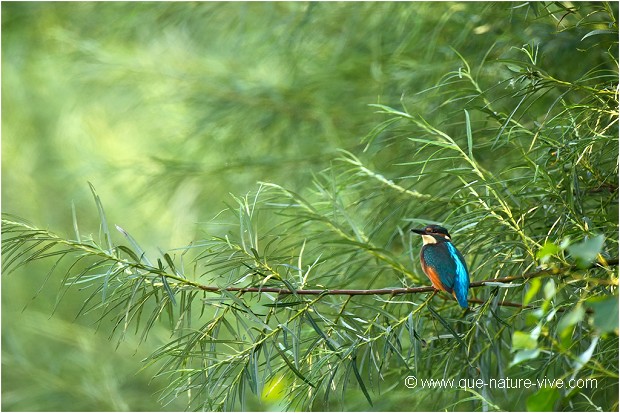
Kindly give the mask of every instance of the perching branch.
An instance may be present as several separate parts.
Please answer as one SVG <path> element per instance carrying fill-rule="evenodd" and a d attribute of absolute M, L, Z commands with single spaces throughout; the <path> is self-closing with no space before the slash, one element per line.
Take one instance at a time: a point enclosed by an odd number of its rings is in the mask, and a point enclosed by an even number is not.
<path fill-rule="evenodd" d="M 360 295 L 398 295 L 429 292 L 436 291 L 433 286 L 397 288 L 373 289 L 314 289 L 292 290 L 274 287 L 229 287 L 223 288 L 212 286 L 197 285 L 198 288 L 205 291 L 216 292 L 223 291 L 245 293 L 275 293 L 283 295 L 293 294 L 298 295 L 347 295 L 351 296 Z M 567 266 L 562 268 L 555 268 L 541 269 L 520 275 L 497 278 L 479 281 L 474 282 L 470 284 L 470 288 L 485 287 L 488 283 L 508 283 L 518 280 L 525 280 L 535 278 L 546 275 L 556 275 L 568 272 L 577 268 L 576 266 Z M 607 266 L 618 266 L 618 259 L 607 260 Z M 591 268 L 601 266 L 598 264 L 594 264 Z"/>
<path fill-rule="evenodd" d="M 430 286 L 372 289 L 302 289 L 271 287 L 222 287 L 205 285 L 189 280 L 179 273 L 172 273 L 142 262 L 142 258 L 133 253 L 132 258 L 137 262 L 132 263 L 122 259 L 113 252 L 103 250 L 96 246 L 64 239 L 47 231 L 38 229 L 23 223 L 3 219 L 3 232 L 7 235 L 17 230 L 26 231 L 29 235 L 20 235 L 13 238 L 8 238 L 4 241 L 14 241 L 15 245 L 5 248 L 5 256 L 4 269 L 6 270 L 17 260 L 23 260 L 18 266 L 36 259 L 58 255 L 63 256 L 72 250 L 101 258 L 105 262 L 115 262 L 119 270 L 130 269 L 135 269 L 161 278 L 163 285 L 168 288 L 166 280 L 171 280 L 180 284 L 204 291 L 217 293 L 225 291 L 242 294 L 249 293 L 274 293 L 280 295 L 345 295 L 349 296 L 388 295 L 392 296 L 410 294 L 433 292 L 435 288 Z M 486 286 L 492 283 L 510 283 L 514 281 L 531 279 L 543 276 L 564 274 L 577 269 L 576 265 L 541 269 L 519 275 L 496 278 L 473 282 L 469 287 L 474 288 Z M 48 245 L 31 254 L 26 258 L 20 254 L 13 256 L 19 245 L 24 245 L 31 241 L 35 247 L 44 242 Z M 53 245 L 62 245 L 71 249 L 58 252 L 47 252 Z M 618 266 L 618 258 L 605 261 L 606 266 Z M 116 247 L 127 253 L 131 252 L 125 247 Z M 590 268 L 603 265 L 594 263 Z M 113 248 L 116 253 L 120 251 Z M 611 281 L 616 286 L 617 282 Z"/>

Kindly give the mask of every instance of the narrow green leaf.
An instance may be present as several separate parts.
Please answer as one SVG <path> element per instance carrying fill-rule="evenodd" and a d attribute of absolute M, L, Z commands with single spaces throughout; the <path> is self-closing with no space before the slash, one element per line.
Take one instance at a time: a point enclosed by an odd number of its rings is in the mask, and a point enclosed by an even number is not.
<path fill-rule="evenodd" d="M 598 342 L 600 337 L 595 336 L 592 341 L 589 347 L 582 353 L 581 353 L 573 363 L 574 371 L 572 376 L 573 380 L 576 375 L 587 363 L 591 358 Z"/>
<path fill-rule="evenodd" d="M 164 252 L 163 256 L 168 265 L 172 272 L 176 275 L 180 275 L 176 269 L 175 265 L 172 259 L 169 254 L 165 253 Z"/>
<path fill-rule="evenodd" d="M 254 321 L 261 326 L 261 328 L 272 330 L 270 326 L 266 324 L 248 307 L 244 301 L 234 294 L 225 290 L 221 290 L 221 294 L 227 297 L 240 307 L 239 308 L 243 310 L 244 314 L 245 314 Z"/>
<path fill-rule="evenodd" d="M 119 226 L 115 225 L 116 229 L 129 241 L 132 247 L 133 247 L 137 254 L 135 254 L 141 258 L 136 262 L 141 262 L 143 259 L 146 264 L 152 266 L 151 262 L 149 260 L 146 256 L 145 252 L 140 246 L 137 242 L 129 233 Z"/>
<path fill-rule="evenodd" d="M 601 251 L 605 240 L 605 236 L 601 234 L 594 237 L 585 239 L 584 241 L 568 246 L 567 251 L 575 260 L 577 265 L 581 268 L 586 268 L 593 262 Z"/>
<path fill-rule="evenodd" d="M 459 335 L 454 330 L 446 320 L 442 317 L 429 305 L 427 307 L 432 316 L 440 322 L 454 337 L 459 343 L 461 346 L 466 347 L 465 343 L 463 341 Z"/>
<path fill-rule="evenodd" d="M 6 246 L 7 240 L 3 240 L 2 245 L 2 251 L 4 258 L 2 261 L 2 272 L 5 274 L 10 273 L 14 271 L 18 268 L 28 263 L 30 260 L 31 255 L 28 255 L 28 252 L 44 242 L 43 240 L 35 241 L 33 243 L 30 247 L 22 249 L 19 247 L 25 246 L 26 242 L 20 242 L 14 250 L 15 256 L 7 255 L 7 250 L 8 250 Z M 52 243 L 49 245 L 53 245 L 56 243 Z M 11 267 L 15 262 L 15 266 Z"/>
<path fill-rule="evenodd" d="M 585 315 L 585 310 L 582 305 L 578 305 L 569 312 L 564 314 L 564 315 L 560 320 L 557 326 L 557 331 L 559 331 L 562 336 L 570 334 L 569 330 L 572 331 L 572 327 L 576 324 L 582 321 Z"/>
<path fill-rule="evenodd" d="M 77 220 L 77 216 L 76 211 L 75 204 L 72 200 L 71 207 L 72 205 L 72 216 L 73 226 L 76 238 L 77 243 L 81 243 L 81 239 Z"/>
<path fill-rule="evenodd" d="M 324 402 L 326 405 L 329 401 L 329 396 L 331 388 L 334 387 L 335 389 L 334 380 L 337 372 L 340 365 L 341 364 L 337 364 L 332 367 L 333 369 L 332 373 L 329 378 L 325 386 Z"/>
<path fill-rule="evenodd" d="M 173 305 L 177 305 L 176 304 L 175 296 L 169 284 L 165 275 L 161 275 L 162 284 L 163 284 L 165 291 Z"/>
<path fill-rule="evenodd" d="M 503 283 L 499 282 L 485 282 L 484 285 L 487 286 L 492 286 L 498 288 L 518 288 L 522 287 L 522 284 Z"/>
<path fill-rule="evenodd" d="M 137 263 L 141 262 L 140 261 L 140 258 L 136 255 L 134 251 L 127 247 L 123 245 L 118 245 L 116 248 L 122 251 L 126 254 L 133 260 Z"/>
<path fill-rule="evenodd" d="M 106 243 L 108 247 L 108 252 L 112 253 L 113 248 L 111 234 L 109 230 L 106 216 L 103 207 L 102 203 L 92 183 L 88 182 L 96 204 L 98 211 L 101 223 L 100 223 L 102 231 L 103 231 Z"/>
<path fill-rule="evenodd" d="M 529 304 L 536 295 L 540 289 L 542 285 L 542 281 L 538 278 L 533 278 L 530 282 L 526 284 L 528 286 L 523 301 L 523 305 L 525 306 Z"/>
<path fill-rule="evenodd" d="M 337 351 L 336 347 L 331 343 L 332 339 L 331 339 L 322 331 L 318 325 L 314 320 L 311 315 L 307 312 L 306 311 L 305 315 L 310 324 L 320 337 L 325 341 L 327 346 L 333 351 Z"/>
<path fill-rule="evenodd" d="M 405 324 L 405 326 L 409 333 L 409 339 L 411 343 L 415 343 L 415 340 L 419 341 L 423 346 L 427 346 L 426 340 L 423 339 L 418 333 L 414 327 L 414 324 L 413 317 L 412 313 L 409 313 L 407 321 Z"/>
<path fill-rule="evenodd" d="M 594 314 L 592 318 L 592 324 L 603 333 L 618 331 L 618 326 L 619 304 L 618 296 L 612 296 L 590 298 L 586 301 L 586 305 L 594 311 Z"/>
<path fill-rule="evenodd" d="M 362 137 L 362 143 L 366 142 L 366 145 L 362 151 L 366 152 L 375 139 L 385 130 L 389 128 L 393 124 L 399 121 L 399 118 L 395 117 L 387 120 L 374 127 L 363 139 Z"/>
<path fill-rule="evenodd" d="M 557 388 L 547 387 L 540 389 L 535 393 L 528 397 L 526 403 L 527 411 L 534 412 L 540 412 L 553 411 L 556 409 L 554 408 L 556 401 L 560 398 L 560 394 Z"/>
<path fill-rule="evenodd" d="M 280 302 L 271 303 L 265 304 L 262 305 L 265 307 L 282 308 L 289 307 L 294 307 L 300 305 L 307 304 L 307 301 L 303 301 L 285 302 L 280 301 Z"/>
<path fill-rule="evenodd" d="M 617 37 L 618 33 L 618 31 L 617 30 L 603 29 L 599 29 L 595 30 L 592 30 L 582 37 L 580 41 L 582 41 L 589 37 L 599 35 L 609 34 L 614 35 Z"/>
<path fill-rule="evenodd" d="M 544 72 L 542 68 L 530 62 L 514 59 L 497 59 L 496 62 L 500 63 L 504 63 L 516 66 L 517 67 L 521 67 L 522 72 L 523 71 L 528 68 L 533 71 Z"/>
<path fill-rule="evenodd" d="M 410 137 L 409 140 L 414 142 L 425 143 L 423 144 L 438 146 L 443 148 L 456 149 L 455 145 L 452 144 L 448 142 L 436 140 L 432 140 L 417 138 Z"/>
<path fill-rule="evenodd" d="M 471 125 L 470 117 L 468 112 L 465 108 L 464 113 L 465 111 L 466 125 L 466 131 L 468 147 L 468 154 L 469 158 L 473 160 L 473 141 Z"/>
<path fill-rule="evenodd" d="M 532 350 L 536 349 L 538 344 L 538 340 L 531 334 L 521 331 L 514 331 L 512 339 L 512 350 Z"/>
<path fill-rule="evenodd" d="M 382 113 L 395 115 L 406 119 L 413 119 L 413 117 L 407 113 L 400 111 L 397 110 L 388 106 L 379 104 L 369 104 L 369 106 L 374 107 L 381 109 L 382 109 Z"/>
<path fill-rule="evenodd" d="M 557 254 L 561 252 L 560 247 L 554 243 L 547 240 L 544 245 L 536 253 L 536 258 L 543 264 L 549 261 L 550 257 Z"/>
<path fill-rule="evenodd" d="M 316 386 L 301 373 L 290 361 L 286 356 L 286 354 L 281 350 L 277 344 L 273 346 L 279 354 L 282 359 L 287 365 L 292 372 L 297 376 L 305 383 L 314 388 Z"/>
<path fill-rule="evenodd" d="M 245 387 L 246 381 L 241 378 L 238 383 L 237 388 L 237 392 L 238 398 L 241 408 L 241 410 L 244 410 L 243 407 L 245 403 L 246 398 L 245 393 Z M 248 379 L 251 380 L 251 378 Z"/>
<path fill-rule="evenodd" d="M 104 277 L 103 283 L 102 294 L 102 302 L 105 302 L 110 278 L 113 273 L 115 272 L 114 270 L 115 266 L 110 266 Z"/>
<path fill-rule="evenodd" d="M 556 290 L 555 282 L 553 279 L 549 279 L 545 284 L 543 289 L 544 295 L 546 300 L 551 300 L 554 296 L 555 298 Z"/>
<path fill-rule="evenodd" d="M 352 357 L 351 362 L 351 363 L 355 377 L 359 384 L 362 391 L 368 402 L 372 407 L 374 405 L 373 404 L 372 400 L 364 383 L 361 376 L 356 363 L 356 357 Z"/>
<path fill-rule="evenodd" d="M 297 334 L 287 327 L 286 325 L 282 324 L 281 326 L 284 336 L 285 346 L 287 342 L 288 344 L 288 340 L 289 334 L 291 338 L 292 348 L 291 352 L 293 356 L 294 360 L 294 365 L 299 369 L 299 359 L 300 355 L 299 353 L 300 349 L 299 344 L 299 336 L 297 335 L 301 333 L 298 328 L 298 334 Z M 295 323 L 299 326 L 301 323 L 297 322 Z"/>
<path fill-rule="evenodd" d="M 537 349 L 529 350 L 520 350 L 516 352 L 509 366 L 513 366 L 525 361 L 537 358 L 538 357 L 540 353 L 540 349 L 536 348 Z"/>
<path fill-rule="evenodd" d="M 250 250 L 252 253 L 254 257 L 257 262 L 260 262 L 260 257 L 258 252 L 255 248 L 251 247 Z"/>
<path fill-rule="evenodd" d="M 510 328 L 511 326 L 511 324 L 510 324 L 504 320 L 492 309 L 490 309 L 490 311 L 495 320 L 496 320 L 503 325 Z"/>

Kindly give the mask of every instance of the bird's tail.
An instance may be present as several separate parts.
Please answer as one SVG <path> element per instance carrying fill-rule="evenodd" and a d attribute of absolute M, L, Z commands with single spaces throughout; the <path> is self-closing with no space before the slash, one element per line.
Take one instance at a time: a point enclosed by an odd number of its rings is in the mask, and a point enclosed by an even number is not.
<path fill-rule="evenodd" d="M 461 289 L 457 288 L 453 290 L 453 295 L 458 302 L 461 307 L 465 309 L 469 308 L 468 307 L 468 301 L 467 297 L 468 293 L 468 289 L 462 288 L 464 289 Z"/>

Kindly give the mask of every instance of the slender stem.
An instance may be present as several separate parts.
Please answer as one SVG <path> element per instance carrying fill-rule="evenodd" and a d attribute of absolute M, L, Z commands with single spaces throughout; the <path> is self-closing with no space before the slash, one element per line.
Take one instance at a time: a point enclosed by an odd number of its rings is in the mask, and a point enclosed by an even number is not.
<path fill-rule="evenodd" d="M 274 287 L 229 287 L 223 288 L 215 286 L 209 286 L 194 284 L 198 288 L 205 291 L 215 292 L 224 291 L 244 293 L 276 293 L 282 295 L 287 295 L 291 294 L 300 295 L 346 295 L 350 296 L 359 295 L 398 295 L 418 293 L 431 292 L 436 289 L 431 286 L 395 288 L 373 289 L 308 289 L 292 290 Z M 570 265 L 569 267 L 544 269 L 539 270 L 519 275 L 484 280 L 471 283 L 470 288 L 484 287 L 489 283 L 508 283 L 519 280 L 525 280 L 546 275 L 556 275 L 567 272 L 576 268 Z M 618 259 L 607 260 L 609 266 L 618 266 Z"/>

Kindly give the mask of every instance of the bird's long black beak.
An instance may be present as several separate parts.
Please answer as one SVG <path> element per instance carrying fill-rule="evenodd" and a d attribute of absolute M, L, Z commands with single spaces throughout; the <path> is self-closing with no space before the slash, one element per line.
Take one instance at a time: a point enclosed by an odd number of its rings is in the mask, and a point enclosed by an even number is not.
<path fill-rule="evenodd" d="M 427 234 L 428 233 L 424 230 L 416 229 L 411 229 L 411 231 L 418 234 L 423 235 Z"/>

